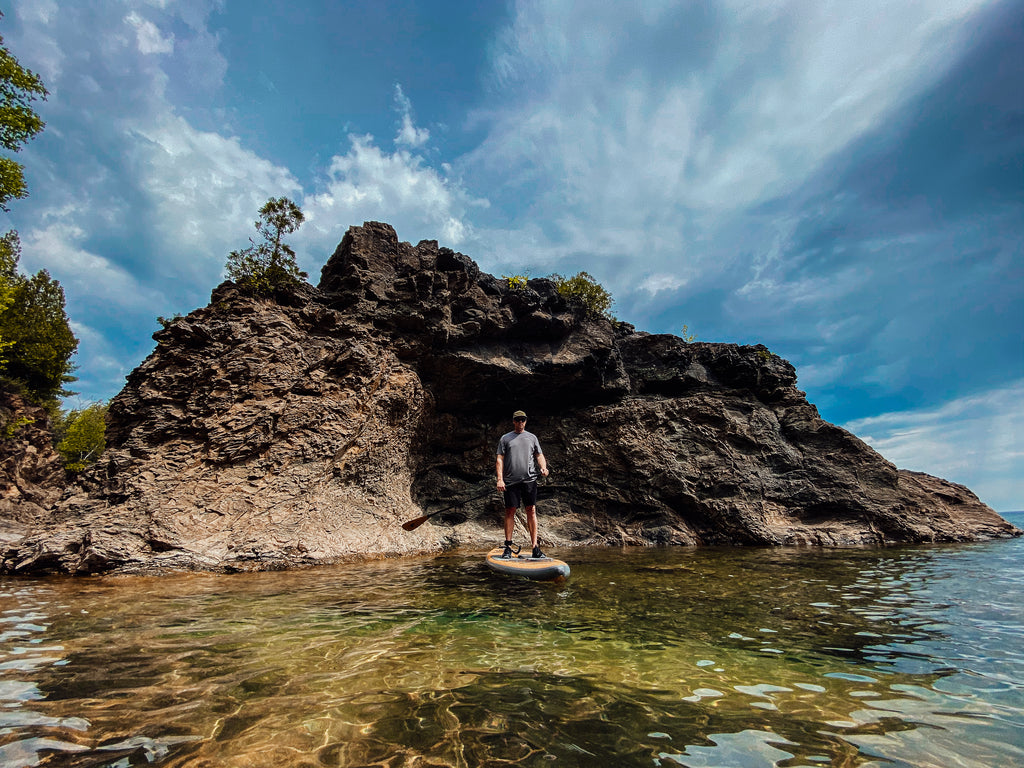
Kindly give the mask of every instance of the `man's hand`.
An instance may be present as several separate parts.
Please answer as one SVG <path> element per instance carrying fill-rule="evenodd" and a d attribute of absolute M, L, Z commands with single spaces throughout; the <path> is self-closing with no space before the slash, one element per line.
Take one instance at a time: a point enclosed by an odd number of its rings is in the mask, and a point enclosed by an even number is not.
<path fill-rule="evenodd" d="M 545 467 L 541 469 L 541 472 L 542 476 L 547 477 L 549 474 L 549 470 Z"/>
<path fill-rule="evenodd" d="M 496 486 L 498 491 L 500 491 L 504 492 L 506 489 L 505 483 L 504 483 L 503 479 L 498 479 L 497 482 Z"/>

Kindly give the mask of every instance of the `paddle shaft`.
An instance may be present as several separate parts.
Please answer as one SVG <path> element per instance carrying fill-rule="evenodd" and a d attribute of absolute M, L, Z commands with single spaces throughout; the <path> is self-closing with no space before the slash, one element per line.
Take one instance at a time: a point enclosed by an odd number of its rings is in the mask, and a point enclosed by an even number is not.
<path fill-rule="evenodd" d="M 448 507 L 435 511 L 416 519 L 407 522 L 402 525 L 405 530 L 412 530 L 418 527 L 434 516 L 462 506 L 469 502 L 481 499 L 491 494 L 492 490 L 488 490 L 487 492 L 461 501 Z"/>

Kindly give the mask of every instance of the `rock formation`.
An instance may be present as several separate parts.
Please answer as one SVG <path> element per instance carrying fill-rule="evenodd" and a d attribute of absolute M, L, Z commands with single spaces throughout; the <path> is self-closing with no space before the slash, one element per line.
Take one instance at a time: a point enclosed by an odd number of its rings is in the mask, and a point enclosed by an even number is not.
<path fill-rule="evenodd" d="M 49 509 L 59 500 L 67 482 L 63 460 L 54 448 L 52 440 L 53 431 L 50 416 L 44 408 L 31 404 L 22 395 L 0 389 L 0 545 L 20 538 L 47 517 Z"/>
<path fill-rule="evenodd" d="M 108 411 L 107 453 L 50 510 L 40 525 L 5 549 L 2 569 L 14 573 L 138 571 L 171 568 L 226 570 L 266 569 L 493 544 L 500 540 L 501 502 L 496 491 L 408 532 L 401 523 L 493 489 L 494 448 L 516 408 L 526 409 L 554 472 L 541 493 L 542 540 L 546 545 L 607 544 L 879 545 L 906 542 L 963 541 L 1020 534 L 962 486 L 896 468 L 855 436 L 822 420 L 797 386 L 794 367 L 762 347 L 688 342 L 669 335 L 650 335 L 587 313 L 560 296 L 550 280 L 534 279 L 523 290 L 482 272 L 470 259 L 430 241 L 403 244 L 385 223 L 352 227 L 325 266 L 318 289 L 304 284 L 268 300 L 249 297 L 228 282 L 215 289 L 210 303 L 155 334 L 157 348 L 130 376 Z"/>

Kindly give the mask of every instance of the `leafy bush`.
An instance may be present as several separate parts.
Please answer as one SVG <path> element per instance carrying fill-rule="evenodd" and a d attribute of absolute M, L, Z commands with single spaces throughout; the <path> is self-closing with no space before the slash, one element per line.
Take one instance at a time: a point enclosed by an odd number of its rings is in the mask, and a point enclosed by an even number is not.
<path fill-rule="evenodd" d="M 26 416 L 22 416 L 8 422 L 3 426 L 2 433 L 4 439 L 10 439 L 23 427 L 35 423 L 33 418 Z"/>
<path fill-rule="evenodd" d="M 583 307 L 590 315 L 601 316 L 614 321 L 614 317 L 611 313 L 611 308 L 614 302 L 609 292 L 604 288 L 588 272 L 580 272 L 574 276 L 566 278 L 558 274 L 551 275 L 557 286 L 558 293 L 571 302 Z"/>
<path fill-rule="evenodd" d="M 66 468 L 69 472 L 78 473 L 97 460 L 105 449 L 105 418 L 109 405 L 102 403 L 95 403 L 84 409 L 70 411 L 63 418 L 60 426 L 63 436 L 56 448 L 64 459 Z"/>
<path fill-rule="evenodd" d="M 525 290 L 528 286 L 528 276 L 524 275 L 504 275 L 503 277 L 507 282 L 508 288 L 512 290 Z"/>

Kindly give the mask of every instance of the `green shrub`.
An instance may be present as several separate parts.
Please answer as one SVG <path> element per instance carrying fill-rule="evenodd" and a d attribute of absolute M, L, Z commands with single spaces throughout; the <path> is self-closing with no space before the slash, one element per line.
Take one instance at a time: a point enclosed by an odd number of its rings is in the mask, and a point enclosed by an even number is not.
<path fill-rule="evenodd" d="M 518 291 L 525 290 L 528 286 L 528 276 L 524 275 L 503 275 L 503 279 L 507 280 L 507 285 L 509 289 Z"/>
<path fill-rule="evenodd" d="M 558 274 L 551 275 L 557 286 L 558 293 L 569 301 L 582 307 L 590 314 L 596 316 L 601 316 L 614 321 L 614 317 L 611 313 L 611 308 L 614 302 L 609 292 L 604 288 L 588 272 L 580 272 L 573 276 L 567 278 Z"/>
<path fill-rule="evenodd" d="M 32 417 L 23 416 L 16 419 L 13 419 L 4 426 L 3 431 L 3 435 L 4 439 L 10 439 L 24 426 L 35 423 L 35 421 Z"/>
<path fill-rule="evenodd" d="M 65 467 L 69 472 L 78 473 L 97 460 L 105 449 L 105 418 L 108 408 L 106 403 L 94 403 L 86 408 L 69 412 L 63 419 L 63 437 L 57 446 L 57 450 L 65 460 Z"/>
<path fill-rule="evenodd" d="M 157 316 L 157 322 L 161 325 L 162 329 L 166 329 L 170 327 L 173 323 L 183 316 L 179 313 L 175 313 L 172 317 L 168 318 L 161 316 Z"/>

